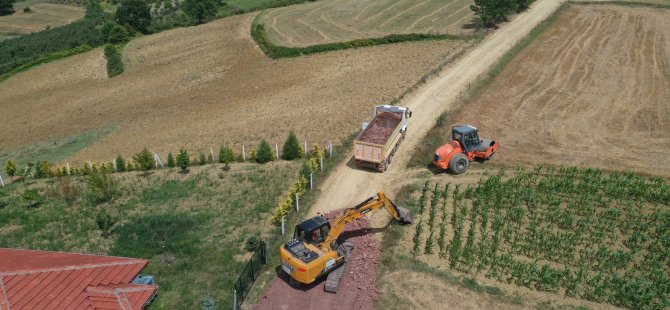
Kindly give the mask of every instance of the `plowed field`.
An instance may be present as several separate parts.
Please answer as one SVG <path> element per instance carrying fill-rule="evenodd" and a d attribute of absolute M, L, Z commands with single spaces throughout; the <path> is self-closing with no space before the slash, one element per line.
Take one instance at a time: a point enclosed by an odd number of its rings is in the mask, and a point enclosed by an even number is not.
<path fill-rule="evenodd" d="M 110 159 L 117 154 L 132 155 L 146 146 L 162 155 L 185 146 L 191 150 L 216 148 L 222 143 L 232 144 L 239 153 L 242 142 L 255 146 L 261 139 L 282 143 L 292 128 L 300 139 L 315 143 L 337 142 L 357 130 L 362 122 L 368 121 L 373 105 L 388 102 L 414 83 L 425 73 L 445 60 L 445 56 L 456 53 L 465 43 L 449 41 L 400 44 L 335 52 L 293 59 L 273 60 L 265 56 L 248 35 L 253 15 L 242 15 L 215 21 L 201 26 L 177 29 L 133 40 L 124 49 L 126 72 L 110 80 L 106 78 L 104 58 L 100 49 L 38 67 L 18 75 L 0 84 L 0 123 L 4 132 L 0 137 L 0 149 L 10 149 L 92 129 L 112 126 L 115 130 L 75 156 L 74 161 Z"/>
<path fill-rule="evenodd" d="M 480 134 L 500 141 L 502 146 L 497 159 L 505 163 L 573 165 L 640 172 L 666 176 L 670 175 L 670 72 L 670 10 L 603 5 L 573 5 L 564 12 L 552 28 L 543 34 L 515 58 L 491 84 L 456 116 L 455 123 L 470 123 L 480 128 Z"/>
<path fill-rule="evenodd" d="M 472 22 L 473 14 L 469 7 L 474 2 L 470 0 L 324 0 L 315 2 L 281 8 L 270 11 L 261 16 L 260 21 L 265 24 L 271 39 L 278 44 L 288 46 L 305 46 L 364 38 L 379 37 L 391 34 L 414 33 L 468 34 L 473 33 L 474 28 L 466 26 Z"/>

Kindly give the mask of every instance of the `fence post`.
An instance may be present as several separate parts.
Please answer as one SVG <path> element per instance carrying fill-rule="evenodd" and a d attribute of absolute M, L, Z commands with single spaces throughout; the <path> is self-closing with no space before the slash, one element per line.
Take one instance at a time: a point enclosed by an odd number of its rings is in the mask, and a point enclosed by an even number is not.
<path fill-rule="evenodd" d="M 323 171 L 323 156 L 321 156 L 320 159 L 320 170 Z"/>
<path fill-rule="evenodd" d="M 332 154 L 333 148 L 332 141 L 329 141 L 329 158 L 333 157 L 332 156 Z"/>
<path fill-rule="evenodd" d="M 234 290 L 234 294 L 233 305 L 233 310 L 237 310 L 238 308 L 237 296 L 237 292 L 235 288 Z"/>
<path fill-rule="evenodd" d="M 212 159 L 213 162 L 216 162 L 213 151 L 213 149 L 214 148 L 210 147 L 210 152 Z"/>
<path fill-rule="evenodd" d="M 0 184 L 3 186 L 1 187 L 5 187 L 5 185 L 1 175 L 0 176 Z"/>
<path fill-rule="evenodd" d="M 310 190 L 313 190 L 313 174 L 314 173 L 310 172 Z"/>
<path fill-rule="evenodd" d="M 243 161 L 246 161 L 245 147 L 246 146 L 242 145 L 242 149 Z"/>
<path fill-rule="evenodd" d="M 115 173 L 116 172 L 118 172 L 117 165 L 116 166 L 116 161 L 114 158 L 112 161 Z"/>
<path fill-rule="evenodd" d="M 280 155 L 278 149 L 278 145 L 276 142 L 275 146 L 276 150 L 276 158 L 279 159 L 280 157 Z"/>
<path fill-rule="evenodd" d="M 69 163 L 70 162 L 66 163 L 67 170 L 67 174 L 70 175 L 70 168 Z"/>
<path fill-rule="evenodd" d="M 308 152 L 307 147 L 307 143 L 305 139 L 304 146 L 305 157 L 307 157 Z"/>
<path fill-rule="evenodd" d="M 299 210 L 299 198 L 297 192 L 295 195 L 295 204 L 296 212 L 300 211 Z"/>
<path fill-rule="evenodd" d="M 285 232 L 285 217 L 284 215 L 281 219 L 281 235 L 284 236 Z"/>

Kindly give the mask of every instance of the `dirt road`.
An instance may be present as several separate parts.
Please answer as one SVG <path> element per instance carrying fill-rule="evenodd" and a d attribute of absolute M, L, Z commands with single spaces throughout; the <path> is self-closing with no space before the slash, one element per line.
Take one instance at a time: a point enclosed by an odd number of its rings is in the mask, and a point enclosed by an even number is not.
<path fill-rule="evenodd" d="M 537 25 L 551 15 L 566 0 L 541 0 L 534 3 L 526 13 L 520 15 L 494 32 L 467 55 L 462 58 L 401 103 L 413 110 L 413 116 L 409 121 L 407 136 L 387 171 L 382 173 L 353 169 L 351 164 L 339 166 L 326 181 L 319 199 L 310 210 L 310 216 L 318 213 L 326 213 L 335 209 L 352 206 L 379 191 L 384 191 L 393 196 L 405 177 L 406 164 L 413 148 L 435 123 L 436 116 L 454 107 L 459 98 L 459 92 L 464 90 L 480 76 L 484 74 L 508 51 Z"/>

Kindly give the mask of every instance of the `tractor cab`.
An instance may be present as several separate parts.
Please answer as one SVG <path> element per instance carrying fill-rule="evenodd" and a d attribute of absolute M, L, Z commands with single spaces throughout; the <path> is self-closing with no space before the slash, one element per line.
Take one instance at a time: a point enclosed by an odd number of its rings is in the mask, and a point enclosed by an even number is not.
<path fill-rule="evenodd" d="M 452 140 L 460 143 L 463 148 L 465 153 L 472 151 L 477 150 L 481 143 L 481 141 L 478 135 L 478 131 L 475 127 L 468 125 L 452 127 Z"/>
<path fill-rule="evenodd" d="M 308 244 L 317 245 L 322 243 L 328 235 L 330 231 L 330 224 L 327 219 L 320 215 L 304 221 L 297 225 L 295 229 L 294 238 L 304 242 Z"/>

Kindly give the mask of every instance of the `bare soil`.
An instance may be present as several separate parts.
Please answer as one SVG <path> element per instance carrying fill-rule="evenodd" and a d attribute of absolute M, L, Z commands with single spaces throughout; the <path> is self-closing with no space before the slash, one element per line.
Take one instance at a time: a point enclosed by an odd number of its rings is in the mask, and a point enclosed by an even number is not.
<path fill-rule="evenodd" d="M 348 263 L 347 270 L 340 283 L 337 294 L 324 292 L 325 278 L 310 285 L 305 285 L 300 288 L 293 288 L 288 283 L 288 275 L 278 268 L 278 277 L 271 282 L 260 301 L 255 305 L 254 309 L 346 309 L 374 309 L 378 293 L 376 286 L 377 273 L 381 249 L 381 242 L 372 235 L 368 219 L 362 218 L 349 224 L 339 240 L 354 242 L 355 245 Z M 343 213 L 341 209 L 324 215 L 331 221 L 337 216 Z"/>
<path fill-rule="evenodd" d="M 507 164 L 552 164 L 602 168 L 610 170 L 627 171 L 670 177 L 670 69 L 670 9 L 659 9 L 610 5 L 572 5 L 558 19 L 555 26 L 543 34 L 512 61 L 496 79 L 454 117 L 454 123 L 471 123 L 480 129 L 480 135 L 495 139 L 502 144 L 496 160 Z"/>
<path fill-rule="evenodd" d="M 447 41 L 399 44 L 334 52 L 291 59 L 273 60 L 264 55 L 250 37 L 249 30 L 254 15 L 248 14 L 219 20 L 200 26 L 177 29 L 133 40 L 124 49 L 126 72 L 112 79 L 106 79 L 104 58 L 100 49 L 41 66 L 15 76 L 0 84 L 0 122 L 3 126 L 3 134 L 0 138 L 0 149 L 7 149 L 101 127 L 112 126 L 116 129 L 107 136 L 74 156 L 73 161 L 79 163 L 86 160 L 109 160 L 118 154 L 132 155 L 146 146 L 164 156 L 170 151 L 174 153 L 182 146 L 191 150 L 217 148 L 222 143 L 231 144 L 240 152 L 242 142 L 254 147 L 263 137 L 272 143 L 283 143 L 291 129 L 295 130 L 299 138 L 310 143 L 337 143 L 358 129 L 368 118 L 373 105 L 388 102 L 418 80 L 424 73 L 443 61 L 445 57 L 460 50 L 467 43 Z"/>

